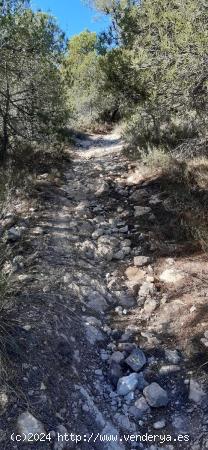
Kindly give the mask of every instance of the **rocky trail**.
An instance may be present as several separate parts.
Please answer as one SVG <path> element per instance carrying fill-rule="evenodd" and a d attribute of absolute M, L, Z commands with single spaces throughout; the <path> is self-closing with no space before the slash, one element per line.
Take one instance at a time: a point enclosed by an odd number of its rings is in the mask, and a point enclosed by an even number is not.
<path fill-rule="evenodd" d="M 0 449 L 34 449 L 121 450 L 128 449 L 159 450 L 177 450 L 181 449 L 202 450 L 208 449 L 208 408 L 206 363 L 208 359 L 207 257 L 189 244 L 175 214 L 169 194 L 158 177 L 149 177 L 136 164 L 129 162 L 122 152 L 122 142 L 118 136 L 112 134 L 108 136 L 90 136 L 84 140 L 78 139 L 72 162 L 62 176 L 56 175 L 53 179 L 46 173 L 38 177 L 27 213 L 20 203 L 18 220 L 14 221 L 9 215 L 3 218 L 1 224 L 6 233 L 7 245 L 10 251 L 4 270 L 10 273 L 15 292 L 14 304 L 12 309 L 13 323 L 6 346 L 9 355 L 8 374 L 2 383 L 0 398 Z"/>

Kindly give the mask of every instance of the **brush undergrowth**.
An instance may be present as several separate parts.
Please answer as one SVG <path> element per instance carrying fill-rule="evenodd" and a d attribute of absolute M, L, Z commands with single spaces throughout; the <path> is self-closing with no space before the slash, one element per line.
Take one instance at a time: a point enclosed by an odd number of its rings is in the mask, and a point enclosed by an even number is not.
<path fill-rule="evenodd" d="M 208 252 L 208 159 L 206 156 L 183 160 L 178 160 L 169 153 L 162 149 L 155 148 L 145 154 L 141 155 L 142 163 L 151 169 L 155 169 L 159 170 L 162 178 L 165 189 L 169 192 L 173 210 L 179 216 L 182 227 L 186 229 L 188 237 L 198 243 L 204 251 Z"/>

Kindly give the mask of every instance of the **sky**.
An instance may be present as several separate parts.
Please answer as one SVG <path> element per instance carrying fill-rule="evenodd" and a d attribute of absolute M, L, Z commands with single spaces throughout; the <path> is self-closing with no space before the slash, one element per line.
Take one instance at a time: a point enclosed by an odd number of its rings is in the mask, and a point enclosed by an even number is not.
<path fill-rule="evenodd" d="M 34 9 L 40 9 L 44 11 L 52 13 L 58 20 L 58 22 L 61 27 L 66 33 L 68 37 L 73 35 L 79 33 L 85 29 L 98 32 L 103 30 L 106 26 L 108 22 L 106 18 L 86 6 L 83 5 L 82 0 L 32 0 L 31 2 Z"/>

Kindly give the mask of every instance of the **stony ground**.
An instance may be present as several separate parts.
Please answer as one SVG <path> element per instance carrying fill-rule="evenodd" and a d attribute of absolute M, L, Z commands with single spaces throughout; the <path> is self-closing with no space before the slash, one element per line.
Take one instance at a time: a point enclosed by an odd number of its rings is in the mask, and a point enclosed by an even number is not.
<path fill-rule="evenodd" d="M 36 449 L 119 450 L 136 448 L 146 450 L 173 450 L 186 449 L 199 450 L 208 448 L 208 406 L 206 390 L 208 359 L 207 257 L 190 244 L 174 212 L 174 206 L 159 177 L 151 177 L 126 159 L 122 153 L 122 143 L 117 135 L 93 136 L 84 140 L 78 140 L 72 164 L 65 168 L 64 176 L 43 174 L 37 178 L 26 212 L 23 202 L 15 206 L 17 214 L 4 215 L 1 222 L 3 238 L 9 252 L 3 271 L 9 273 L 15 296 L 10 322 L 6 328 L 7 337 L 5 347 L 8 363 L 2 373 L 0 432 L 1 449 Z M 146 442 L 147 436 L 157 435 L 157 442 Z M 142 443 L 138 435 L 145 436 Z M 27 442 L 20 441 L 26 436 Z"/>

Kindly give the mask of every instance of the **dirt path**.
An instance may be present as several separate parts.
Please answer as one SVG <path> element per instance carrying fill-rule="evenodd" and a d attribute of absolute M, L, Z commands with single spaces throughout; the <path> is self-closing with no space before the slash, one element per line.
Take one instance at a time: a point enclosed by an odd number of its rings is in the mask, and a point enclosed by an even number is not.
<path fill-rule="evenodd" d="M 16 282 L 22 284 L 16 299 L 16 314 L 22 320 L 15 330 L 18 349 L 10 349 L 12 365 L 17 372 L 13 390 L 8 388 L 5 408 L 2 399 L 1 434 L 2 449 L 64 449 L 91 450 L 96 449 L 117 450 L 137 448 L 155 450 L 162 448 L 167 450 L 184 449 L 200 450 L 206 449 L 207 411 L 207 397 L 200 383 L 205 379 L 199 374 L 195 377 L 189 360 L 183 357 L 181 345 L 177 343 L 176 336 L 180 341 L 181 313 L 184 318 L 187 313 L 177 310 L 177 302 L 168 307 L 168 295 L 160 274 L 166 270 L 166 277 L 174 277 L 168 291 L 173 299 L 176 286 L 183 291 L 177 299 L 181 301 L 187 280 L 180 257 L 176 267 L 163 249 L 164 255 L 153 261 L 154 249 L 150 249 L 152 228 L 162 231 L 158 220 L 162 213 L 160 201 L 156 201 L 156 187 L 142 185 L 137 192 L 128 179 L 129 163 L 121 153 L 122 143 L 117 135 L 104 136 L 93 136 L 85 141 L 78 141 L 73 163 L 65 172 L 64 181 L 58 186 L 49 182 L 43 175 L 38 184 L 39 199 L 38 208 L 34 212 L 24 244 L 24 268 L 14 275 Z M 175 441 L 141 443 L 127 436 L 140 433 L 170 434 Z M 10 435 L 14 432 L 13 438 L 23 432 L 46 432 L 47 439 L 42 435 L 43 442 L 23 444 L 10 440 Z M 145 392 L 145 398 L 141 396 L 145 387 L 152 386 L 152 382 L 158 382 L 164 391 Z M 178 434 L 189 435 L 192 444 L 177 440 Z M 127 390 L 125 395 L 116 389 L 118 381 Z M 179 314 L 178 325 L 172 326 L 173 317 Z M 141 370 L 134 366 L 144 358 Z M 142 346 L 145 354 L 139 354 L 137 345 Z M 133 379 L 137 379 L 135 387 L 128 388 Z M 65 433 L 73 436 L 66 438 L 61 438 Z M 131 376 L 128 380 L 120 380 L 124 376 Z M 131 361 L 123 362 L 131 354 Z M 200 260 L 201 268 L 206 261 Z M 76 434 L 80 442 L 74 441 Z M 115 438 L 109 442 L 111 434 Z"/>

